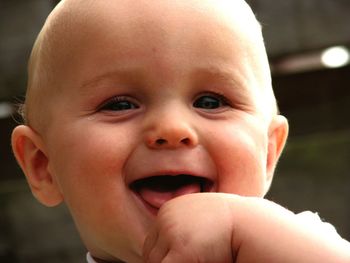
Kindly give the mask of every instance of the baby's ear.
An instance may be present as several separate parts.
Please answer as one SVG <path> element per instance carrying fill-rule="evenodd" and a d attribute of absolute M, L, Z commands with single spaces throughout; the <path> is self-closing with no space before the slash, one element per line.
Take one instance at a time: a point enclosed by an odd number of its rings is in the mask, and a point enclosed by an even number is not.
<path fill-rule="evenodd" d="M 267 192 L 271 184 L 276 165 L 285 145 L 288 136 L 288 132 L 289 128 L 287 119 L 283 116 L 277 114 L 272 120 L 269 127 L 268 136 L 268 150 L 267 154 L 266 173 L 267 176 L 266 181 L 266 192 Z"/>
<path fill-rule="evenodd" d="M 63 197 L 55 179 L 50 172 L 48 167 L 49 161 L 48 157 L 45 152 L 44 144 L 40 136 L 28 126 L 20 125 L 15 128 L 12 133 L 12 147 L 14 154 L 26 177 L 33 194 L 41 203 L 47 206 L 53 206 L 57 205 L 63 201 Z"/>

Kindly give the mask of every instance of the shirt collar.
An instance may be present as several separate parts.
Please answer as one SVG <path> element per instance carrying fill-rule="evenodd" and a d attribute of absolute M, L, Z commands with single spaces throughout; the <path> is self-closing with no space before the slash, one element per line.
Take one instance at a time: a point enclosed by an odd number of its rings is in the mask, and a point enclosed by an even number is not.
<path fill-rule="evenodd" d="M 87 263 L 97 263 L 92 257 L 90 253 L 88 252 L 86 257 L 87 261 Z"/>

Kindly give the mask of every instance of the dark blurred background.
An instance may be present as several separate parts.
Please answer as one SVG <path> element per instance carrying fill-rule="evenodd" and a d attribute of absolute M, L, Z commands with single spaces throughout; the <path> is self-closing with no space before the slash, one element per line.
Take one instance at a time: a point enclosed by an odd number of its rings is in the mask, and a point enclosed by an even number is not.
<path fill-rule="evenodd" d="M 275 175 L 275 181 L 267 197 L 296 212 L 307 210 L 318 212 L 322 218 L 335 225 L 342 236 L 350 241 L 350 189 L 350 72 L 348 48 L 350 44 L 350 0 L 250 0 L 249 2 L 262 25 L 272 70 L 274 88 L 282 114 L 288 118 L 290 123 L 290 138 Z M 85 262 L 84 257 L 85 252 L 65 206 L 61 206 L 55 209 L 46 208 L 38 204 L 31 195 L 24 178 L 11 153 L 10 146 L 10 132 L 17 123 L 12 116 L 14 109 L 12 104 L 23 98 L 26 84 L 26 64 L 34 40 L 48 14 L 58 1 L 48 0 L 0 0 L 0 263 L 73 262 Z"/>

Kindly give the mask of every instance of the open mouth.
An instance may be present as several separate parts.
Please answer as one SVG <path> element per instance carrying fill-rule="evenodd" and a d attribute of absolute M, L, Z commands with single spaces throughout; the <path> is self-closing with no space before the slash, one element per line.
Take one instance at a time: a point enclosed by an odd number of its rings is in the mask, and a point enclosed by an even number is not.
<path fill-rule="evenodd" d="M 166 202 L 176 197 L 183 195 L 194 193 L 206 192 L 210 192 L 214 183 L 208 179 L 203 177 L 195 176 L 184 174 L 177 175 L 166 175 L 154 176 L 137 180 L 130 184 L 130 189 L 137 194 L 137 195 L 146 205 L 155 214 L 161 206 Z"/>

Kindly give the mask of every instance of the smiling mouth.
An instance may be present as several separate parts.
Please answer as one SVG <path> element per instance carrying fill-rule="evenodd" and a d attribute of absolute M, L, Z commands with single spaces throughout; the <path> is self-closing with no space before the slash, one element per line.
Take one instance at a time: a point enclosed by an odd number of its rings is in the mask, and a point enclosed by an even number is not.
<path fill-rule="evenodd" d="M 195 176 L 184 174 L 180 174 L 178 175 L 166 175 L 154 176 L 137 180 L 130 184 L 130 189 L 142 200 L 146 207 L 150 209 L 153 214 L 156 214 L 160 207 L 166 202 L 176 197 L 188 194 L 204 192 L 210 192 L 214 183 L 208 179 L 203 177 Z"/>

